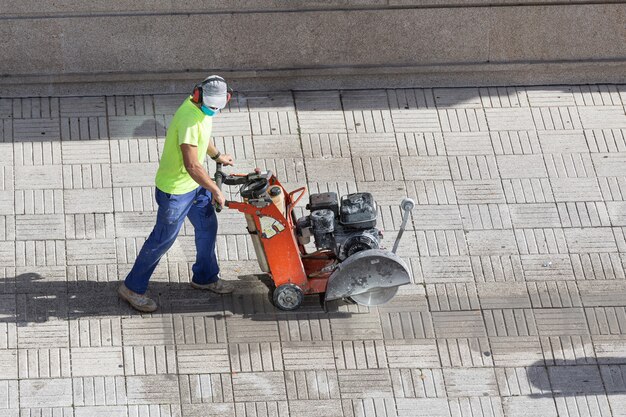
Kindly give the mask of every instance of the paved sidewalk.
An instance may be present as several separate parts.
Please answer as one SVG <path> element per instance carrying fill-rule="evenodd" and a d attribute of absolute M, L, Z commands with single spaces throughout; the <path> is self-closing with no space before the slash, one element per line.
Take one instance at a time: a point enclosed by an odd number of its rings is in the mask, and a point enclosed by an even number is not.
<path fill-rule="evenodd" d="M 386 243 L 391 246 L 400 223 L 399 201 L 407 194 L 418 203 L 399 252 L 412 266 L 414 281 L 391 303 L 375 310 L 341 304 L 324 313 L 317 297 L 309 297 L 299 313 L 276 312 L 269 301 L 267 279 L 260 274 L 241 213 L 226 211 L 220 214 L 219 254 L 226 278 L 236 281 L 237 293 L 226 298 L 189 289 L 188 281 L 194 253 L 193 230 L 188 224 L 156 273 L 150 290 L 161 306 L 156 315 L 137 315 L 115 297 L 116 281 L 127 273 L 154 221 L 153 179 L 167 126 L 183 95 L 9 99 L 0 99 L 0 417 L 262 417 L 329 417 L 626 416 L 626 86 L 571 86 L 538 88 L 420 89 L 241 94 L 214 123 L 218 148 L 234 154 L 243 173 L 257 166 L 274 170 L 289 189 L 306 184 L 310 191 L 372 191 L 377 199 Z"/>

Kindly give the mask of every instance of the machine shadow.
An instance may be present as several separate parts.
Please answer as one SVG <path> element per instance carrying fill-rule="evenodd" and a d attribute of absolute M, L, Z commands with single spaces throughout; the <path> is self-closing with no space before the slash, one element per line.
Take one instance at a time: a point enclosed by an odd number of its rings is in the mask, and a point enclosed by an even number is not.
<path fill-rule="evenodd" d="M 529 382 L 531 386 L 531 397 L 540 398 L 546 397 L 551 398 L 555 396 L 566 397 L 593 395 L 614 395 L 626 393 L 626 357 L 607 357 L 599 358 L 587 357 L 577 359 L 577 363 L 568 363 L 553 365 L 547 365 L 542 361 L 538 361 L 529 366 L 527 373 Z"/>
<path fill-rule="evenodd" d="M 188 283 L 176 283 L 150 282 L 149 295 L 155 299 L 160 308 L 152 315 L 139 313 L 118 297 L 117 290 L 120 282 L 102 282 L 80 281 L 74 282 L 45 280 L 39 273 L 32 272 L 21 274 L 11 278 L 0 278 L 0 323 L 16 323 L 21 326 L 31 323 L 41 323 L 51 320 L 69 320 L 85 318 L 123 317 L 136 316 L 156 317 L 166 315 L 201 315 L 224 318 L 234 316 L 238 316 L 255 321 L 276 321 L 297 319 L 305 315 L 321 315 L 336 318 L 351 317 L 355 312 L 342 310 L 343 302 L 334 302 L 324 305 L 319 295 L 306 296 L 300 308 L 294 311 L 283 311 L 276 308 L 271 301 L 271 279 L 266 275 L 240 275 L 234 294 L 220 295 L 207 291 L 192 289 Z"/>

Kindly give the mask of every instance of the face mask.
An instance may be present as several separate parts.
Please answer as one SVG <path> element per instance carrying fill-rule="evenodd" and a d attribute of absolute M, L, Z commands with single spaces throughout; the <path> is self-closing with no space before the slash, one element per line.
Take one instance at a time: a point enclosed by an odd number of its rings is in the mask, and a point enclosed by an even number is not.
<path fill-rule="evenodd" d="M 212 117 L 216 115 L 220 112 L 220 109 L 214 110 L 204 105 L 202 105 L 201 108 L 202 112 L 206 115 Z"/>

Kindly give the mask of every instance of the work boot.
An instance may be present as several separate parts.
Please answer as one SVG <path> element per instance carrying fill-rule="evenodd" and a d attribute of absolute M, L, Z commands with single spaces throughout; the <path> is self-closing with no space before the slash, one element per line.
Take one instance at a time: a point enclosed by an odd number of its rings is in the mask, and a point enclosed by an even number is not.
<path fill-rule="evenodd" d="M 222 279 L 218 278 L 219 279 L 215 282 L 207 284 L 199 284 L 191 281 L 191 286 L 196 289 L 207 290 L 220 294 L 226 294 L 234 292 L 234 286 L 233 284 Z"/>
<path fill-rule="evenodd" d="M 118 289 L 118 294 L 121 298 L 125 300 L 135 309 L 141 312 L 149 313 L 153 312 L 157 310 L 157 305 L 155 301 L 143 294 L 139 294 L 134 292 L 126 287 L 126 286 L 123 282 Z"/>

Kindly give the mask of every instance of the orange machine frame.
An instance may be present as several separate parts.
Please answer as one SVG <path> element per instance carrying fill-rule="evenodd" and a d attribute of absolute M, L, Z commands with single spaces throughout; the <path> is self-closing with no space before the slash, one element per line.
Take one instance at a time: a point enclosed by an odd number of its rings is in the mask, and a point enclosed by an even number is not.
<path fill-rule="evenodd" d="M 302 187 L 288 193 L 276 177 L 272 175 L 269 180 L 269 187 L 276 186 L 280 187 L 285 197 L 285 216 L 276 205 L 269 201 L 260 208 L 246 201 L 227 201 L 226 206 L 252 216 L 254 220 L 261 243 L 264 249 L 271 276 L 276 287 L 285 284 L 295 284 L 306 294 L 325 293 L 328 278 L 332 272 L 332 266 L 337 262 L 334 253 L 328 250 L 318 251 L 310 254 L 306 254 L 306 249 L 299 242 L 296 235 L 296 221 L 293 209 L 306 193 L 306 187 Z"/>

